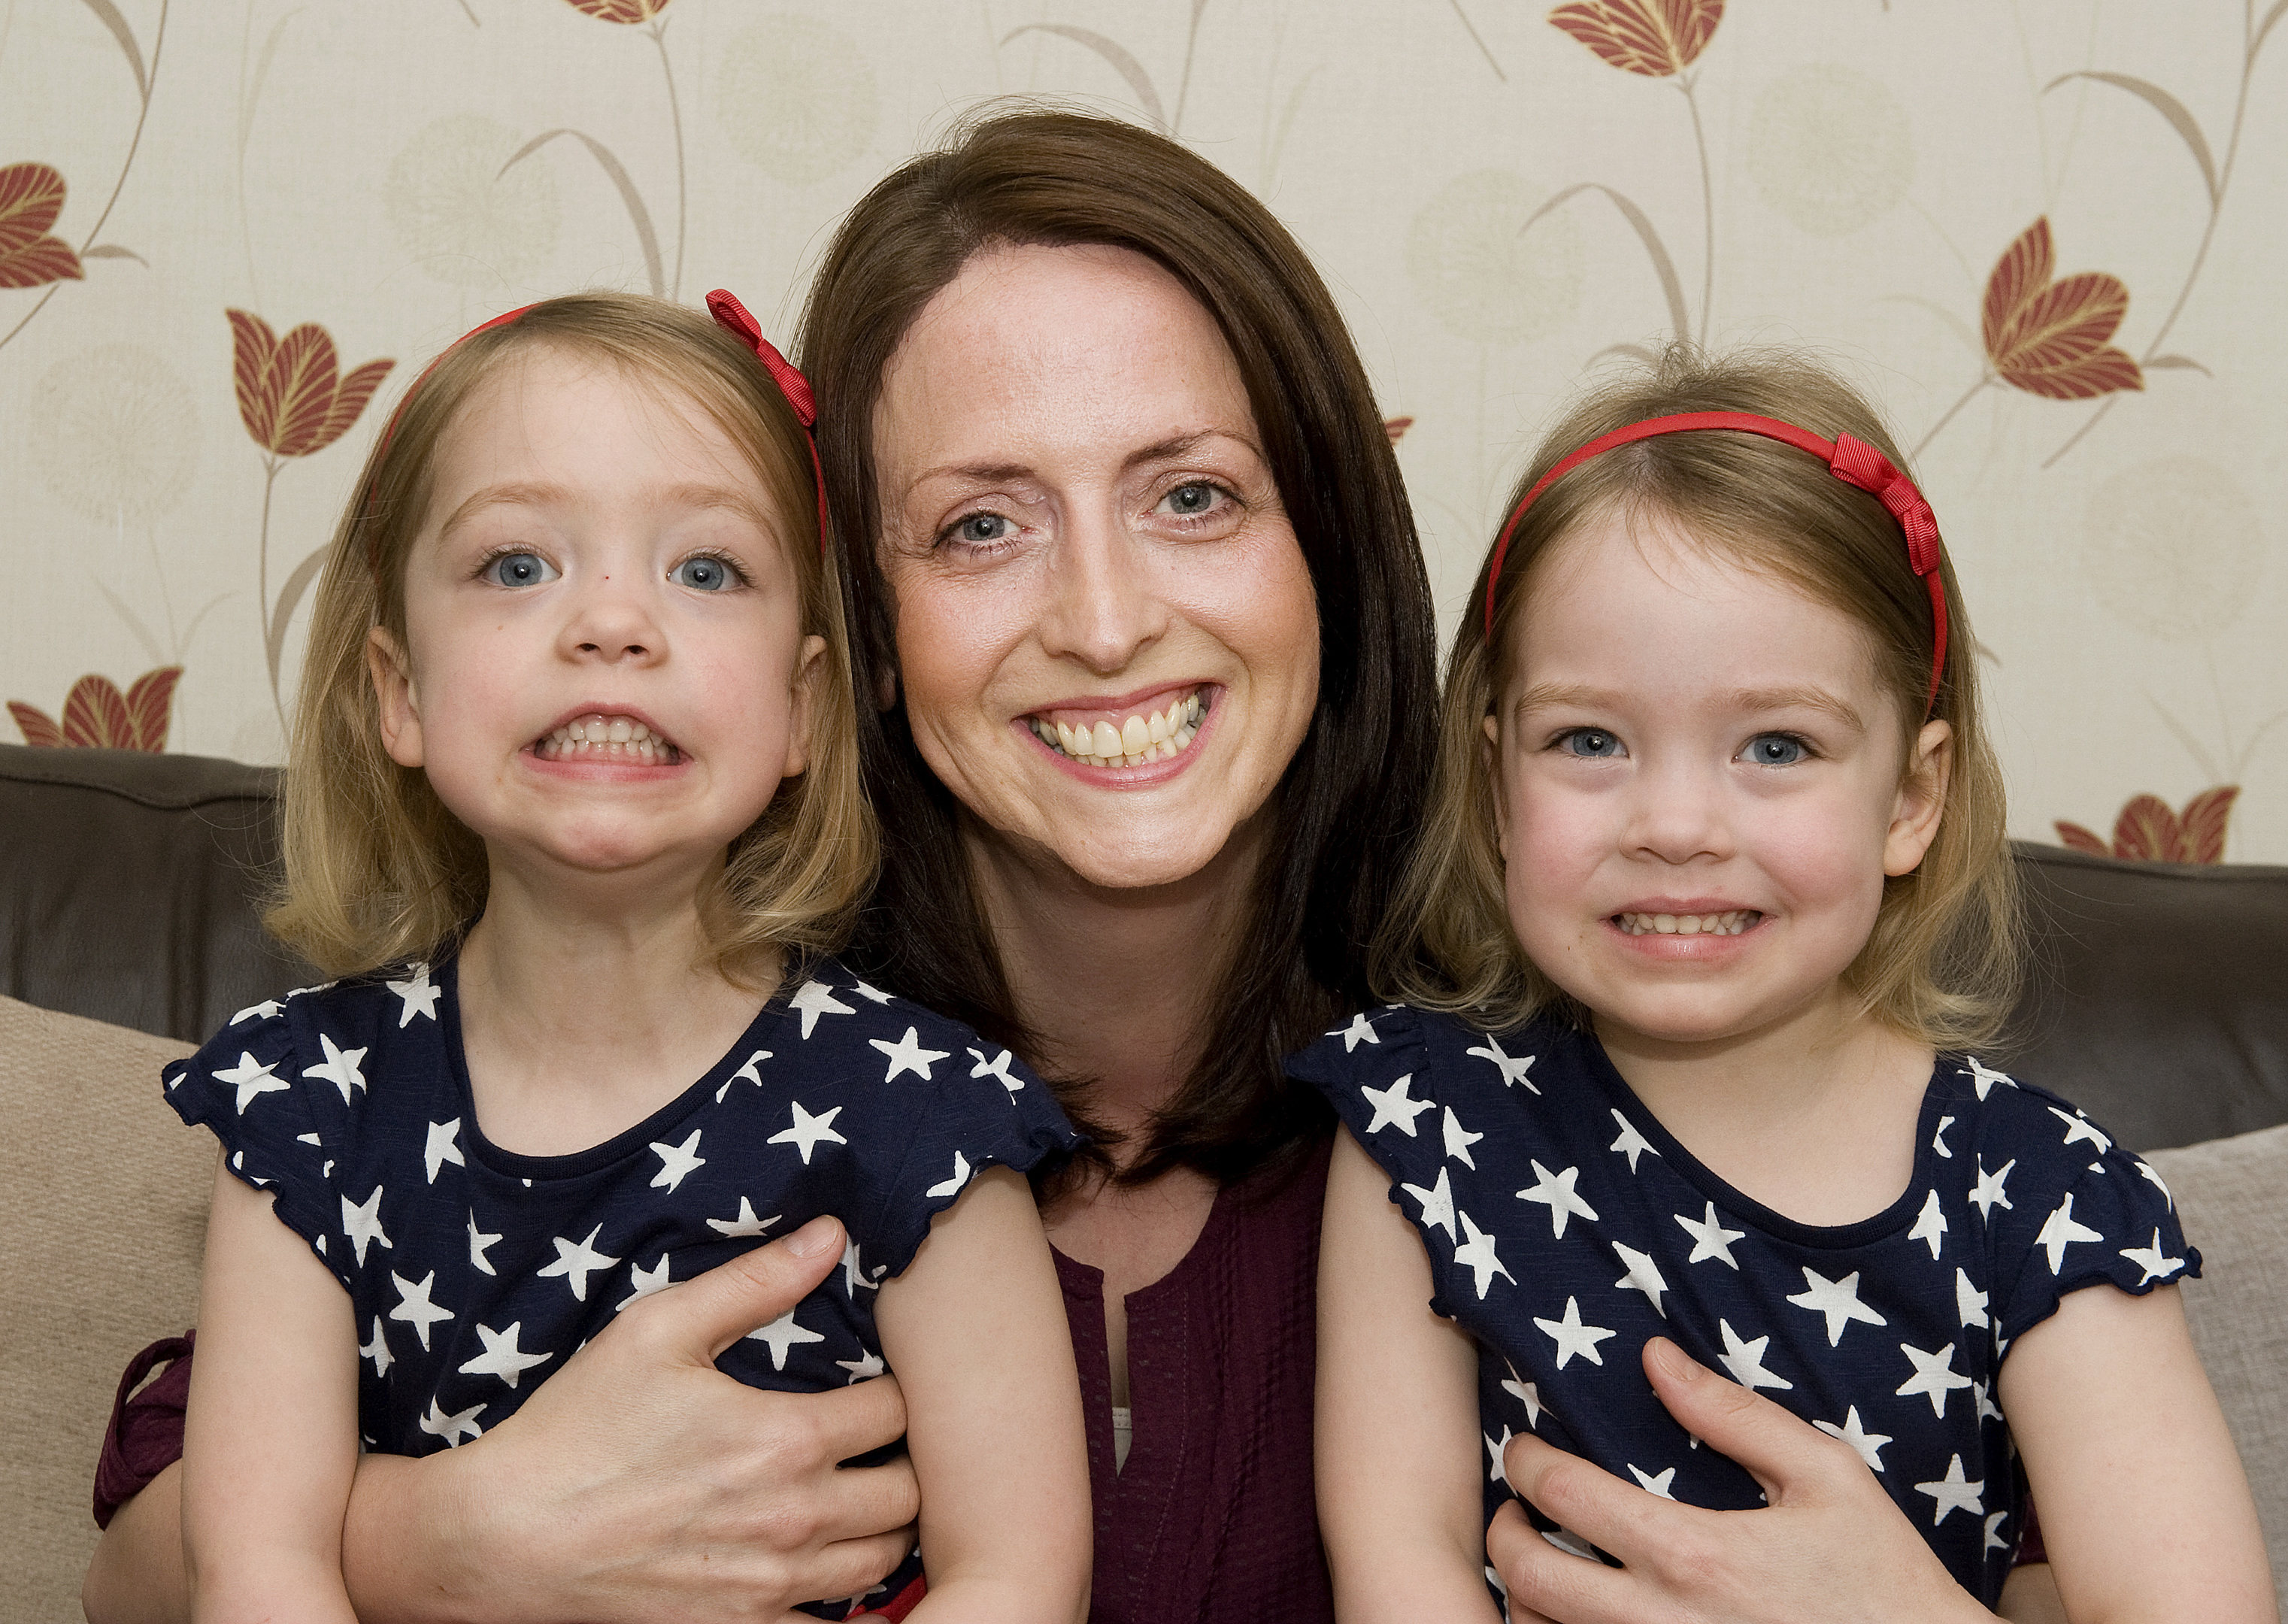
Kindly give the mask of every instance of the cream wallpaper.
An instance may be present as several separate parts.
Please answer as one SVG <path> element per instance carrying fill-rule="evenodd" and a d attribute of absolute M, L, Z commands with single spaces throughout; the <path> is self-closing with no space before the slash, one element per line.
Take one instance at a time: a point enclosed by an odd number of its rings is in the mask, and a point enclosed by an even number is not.
<path fill-rule="evenodd" d="M 1449 626 L 1534 434 L 1590 369 L 1667 335 L 1810 344 L 1831 354 L 1883 404 L 1936 508 L 1987 654 L 2019 835 L 2181 860 L 2288 862 L 2287 319 L 2279 304 L 2288 242 L 2288 0 L 0 0 L 0 689 L 24 738 L 277 759 L 314 563 L 359 461 L 399 391 L 434 350 L 489 314 L 550 293 L 599 284 L 697 297 L 726 284 L 784 333 L 823 234 L 862 189 L 983 98 L 1026 92 L 1076 99 L 1172 131 L 1264 197 L 1315 254 L 1353 324 L 1392 421 Z"/>

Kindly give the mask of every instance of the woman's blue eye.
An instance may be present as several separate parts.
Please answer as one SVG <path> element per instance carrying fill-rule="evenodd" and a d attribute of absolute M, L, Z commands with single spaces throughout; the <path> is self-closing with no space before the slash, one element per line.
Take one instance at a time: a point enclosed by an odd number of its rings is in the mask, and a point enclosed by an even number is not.
<path fill-rule="evenodd" d="M 989 512 L 978 512 L 967 516 L 957 522 L 952 533 L 953 538 L 965 543 L 987 545 L 1006 539 L 1010 532 L 1010 521 L 1004 516 Z"/>
<path fill-rule="evenodd" d="M 1578 728 L 1563 734 L 1560 741 L 1566 753 L 1580 758 L 1595 759 L 1617 758 L 1624 754 L 1622 744 L 1616 735 L 1601 729 Z"/>
<path fill-rule="evenodd" d="M 1175 487 L 1163 498 L 1163 505 L 1177 517 L 1192 517 L 1204 515 L 1213 510 L 1223 493 L 1214 485 L 1204 482 L 1195 482 Z"/>
<path fill-rule="evenodd" d="M 1796 764 L 1806 758 L 1807 748 L 1803 741 L 1792 735 L 1779 733 L 1759 734 L 1750 741 L 1743 754 L 1743 758 L 1757 764 L 1778 766 Z"/>
<path fill-rule="evenodd" d="M 487 563 L 482 572 L 483 578 L 497 585 L 512 588 L 536 586 L 558 578 L 560 573 L 544 558 L 530 552 L 511 552 L 498 555 Z"/>
<path fill-rule="evenodd" d="M 671 572 L 670 578 L 674 583 L 702 592 L 719 592 L 734 582 L 734 572 L 731 566 L 722 558 L 707 556 L 698 556 L 683 560 Z"/>

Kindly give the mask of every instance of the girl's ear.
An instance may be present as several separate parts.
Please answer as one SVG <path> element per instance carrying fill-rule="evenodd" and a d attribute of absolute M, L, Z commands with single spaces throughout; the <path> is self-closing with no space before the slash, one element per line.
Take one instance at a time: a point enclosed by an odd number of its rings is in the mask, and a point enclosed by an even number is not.
<path fill-rule="evenodd" d="M 796 777 L 806 770 L 813 746 L 813 729 L 816 710 L 817 676 L 822 670 L 827 645 L 823 638 L 814 634 L 805 636 L 790 688 L 792 701 L 786 756 L 782 778 Z"/>
<path fill-rule="evenodd" d="M 1884 868 L 1887 875 L 1898 876 L 1911 872 L 1920 863 L 1940 827 L 1950 774 L 1952 735 L 1951 724 L 1935 719 L 1924 725 L 1913 743 L 1897 793 L 1884 849 Z"/>
<path fill-rule="evenodd" d="M 369 669 L 376 693 L 380 729 L 386 752 L 397 764 L 410 768 L 425 765 L 418 700 L 406 653 L 385 629 L 376 626 L 369 630 L 367 652 Z"/>
<path fill-rule="evenodd" d="M 1482 767 L 1490 788 L 1494 808 L 1497 850 L 1505 866 L 1511 858 L 1507 849 L 1509 827 L 1507 798 L 1501 792 L 1500 766 L 1500 728 L 1498 716 L 1490 714 L 1482 718 L 1484 742 L 1482 751 Z"/>

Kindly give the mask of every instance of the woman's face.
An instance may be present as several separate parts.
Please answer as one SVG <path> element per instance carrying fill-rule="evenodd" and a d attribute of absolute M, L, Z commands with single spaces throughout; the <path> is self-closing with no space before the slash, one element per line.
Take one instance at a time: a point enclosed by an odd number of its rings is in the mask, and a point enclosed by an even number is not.
<path fill-rule="evenodd" d="M 1267 802 L 1307 732 L 1316 701 L 1319 646 L 1315 590 L 1264 454 L 1240 372 L 1212 318 L 1164 269 L 1139 254 L 1112 248 L 1027 246 L 984 250 L 925 307 L 886 366 L 872 431 L 882 506 L 881 559 L 894 594 L 903 702 L 924 760 L 984 827 L 1021 854 L 1047 857 L 1092 885 L 1127 888 L 1168 883 L 1199 873 Z"/>

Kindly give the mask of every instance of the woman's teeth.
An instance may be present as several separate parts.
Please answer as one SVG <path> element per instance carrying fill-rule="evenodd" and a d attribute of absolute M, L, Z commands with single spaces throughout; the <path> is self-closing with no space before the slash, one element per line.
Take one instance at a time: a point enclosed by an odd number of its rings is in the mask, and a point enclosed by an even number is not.
<path fill-rule="evenodd" d="M 677 764 L 681 760 L 679 748 L 640 721 L 627 717 L 596 714 L 576 720 L 536 741 L 536 753 L 544 759 L 554 761 L 616 759 L 647 764 Z"/>
<path fill-rule="evenodd" d="M 1760 911 L 1745 909 L 1698 915 L 1624 913 L 1615 916 L 1624 932 L 1635 937 L 1648 934 L 1676 935 L 1736 935 L 1759 922 L 1762 916 Z"/>
<path fill-rule="evenodd" d="M 1133 766 L 1175 757 L 1189 745 L 1196 735 L 1205 709 L 1198 691 L 1172 701 L 1164 712 L 1131 715 L 1116 727 L 1108 720 L 1072 725 L 1039 717 L 1027 717 L 1028 725 L 1041 741 L 1057 752 L 1084 764 L 1100 767 Z"/>

